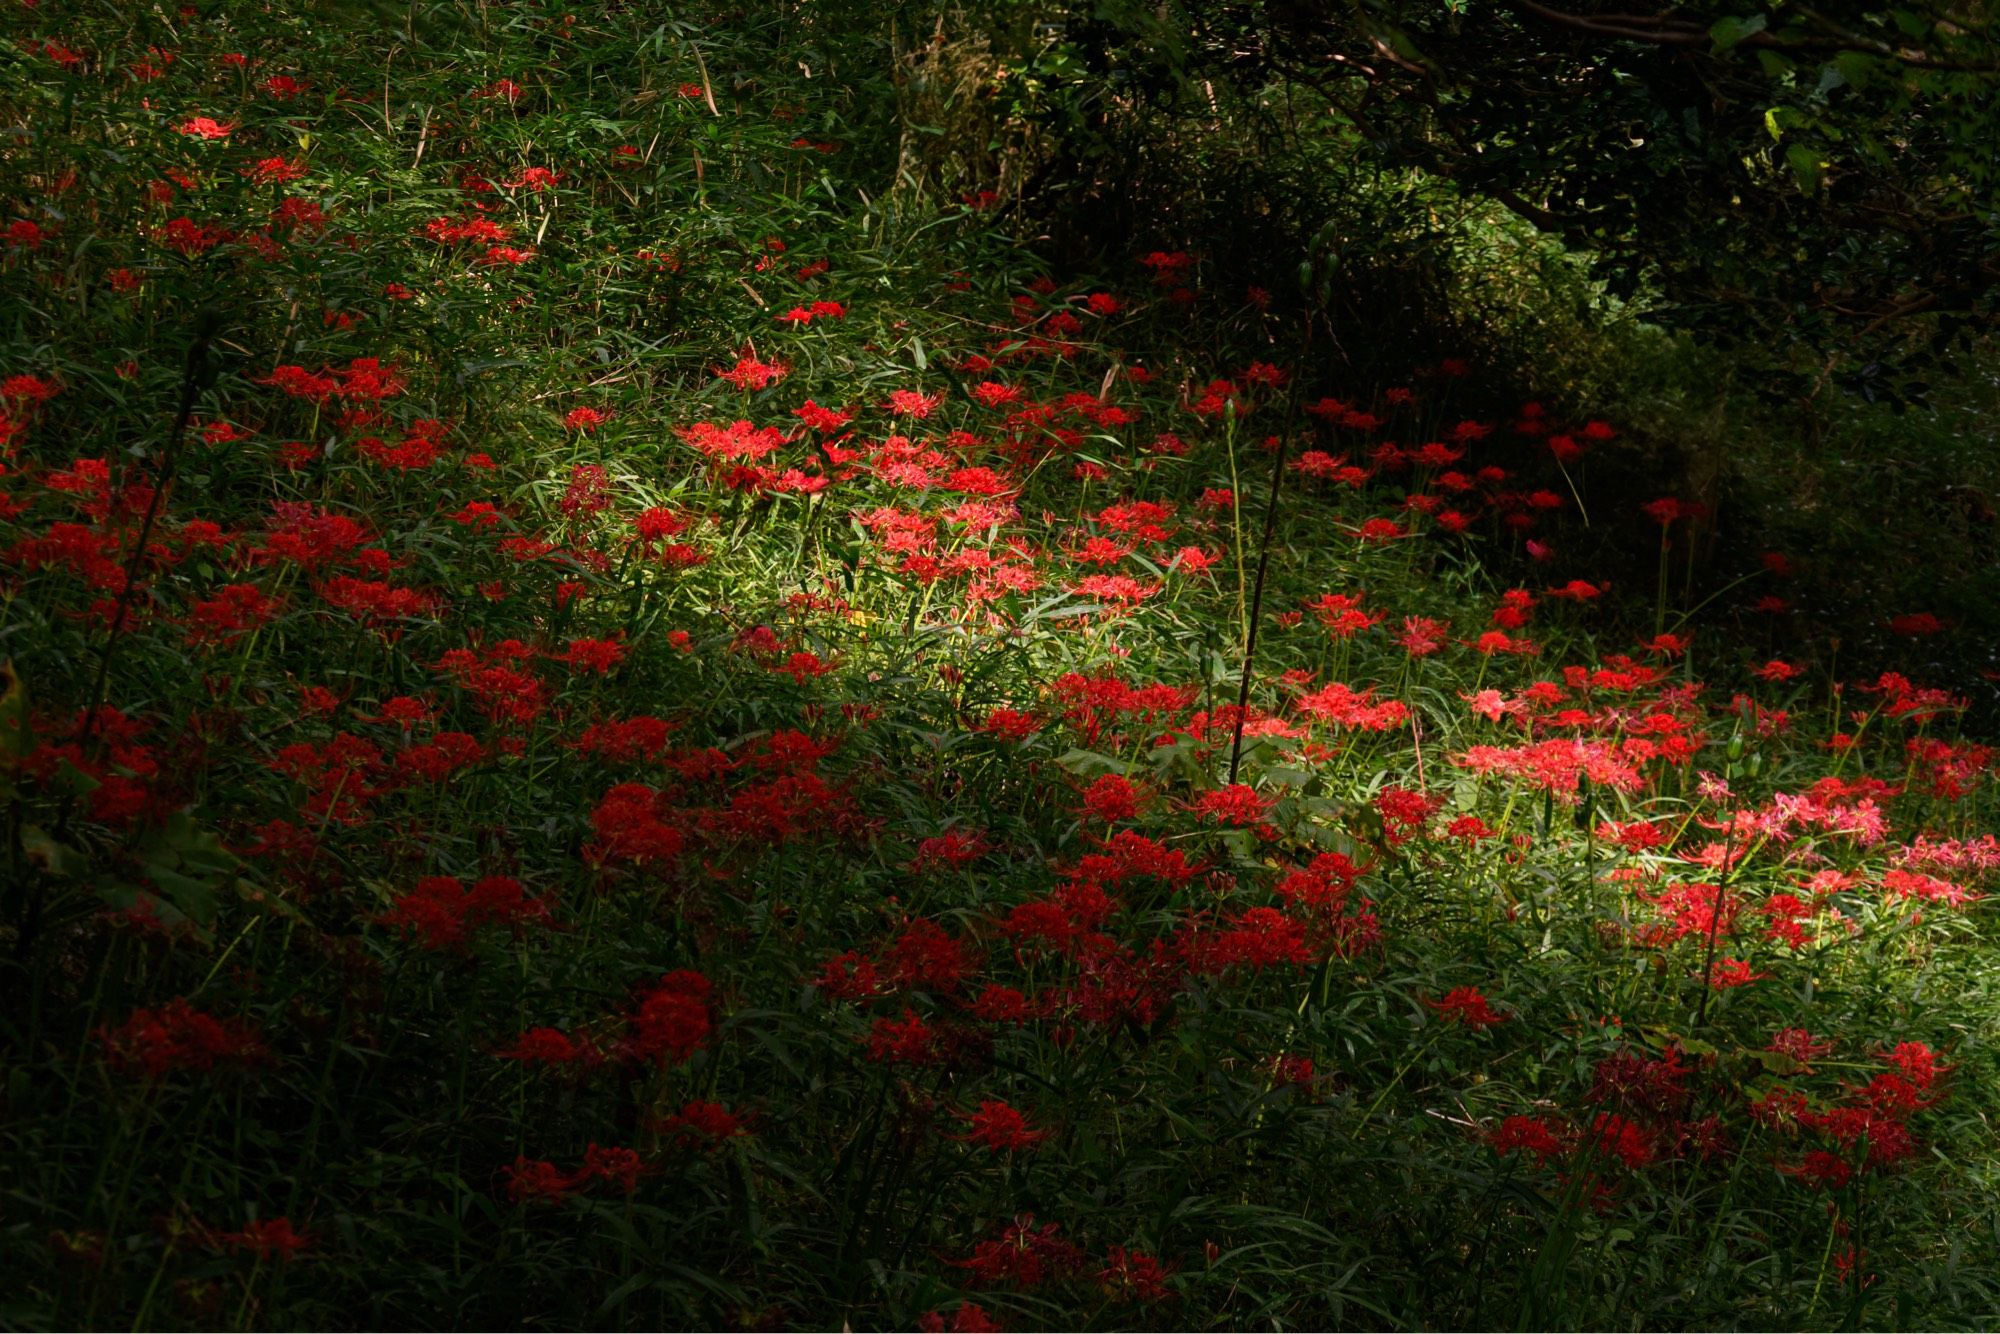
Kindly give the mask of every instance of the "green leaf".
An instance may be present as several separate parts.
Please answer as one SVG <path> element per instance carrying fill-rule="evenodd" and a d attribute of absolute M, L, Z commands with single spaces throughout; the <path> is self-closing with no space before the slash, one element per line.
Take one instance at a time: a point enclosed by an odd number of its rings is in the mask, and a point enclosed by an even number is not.
<path fill-rule="evenodd" d="M 1849 86 L 1862 86 L 1878 68 L 1876 60 L 1867 54 L 1859 52 L 1844 52 L 1834 57 L 1832 64 Z M 1821 86 L 1825 86 L 1825 78 L 1823 74 Z"/>
<path fill-rule="evenodd" d="M 186 875 L 156 864 L 146 866 L 146 876 L 160 896 L 190 920 L 204 927 L 212 924 L 216 913 L 219 886 L 206 879 Z"/>
<path fill-rule="evenodd" d="M 1785 130 L 1798 128 L 1809 123 L 1809 119 L 1793 108 L 1777 106 L 1769 108 L 1765 111 L 1763 121 L 1765 129 L 1774 142 L 1781 141 Z"/>
<path fill-rule="evenodd" d="M 1906 9 L 1897 9 L 1889 11 L 1891 17 L 1904 36 L 1915 38 L 1924 36 L 1931 30 L 1932 22 L 1922 15 Z"/>
<path fill-rule="evenodd" d="M 1804 1063 L 1783 1052 L 1761 1050 L 1748 1053 L 1754 1058 L 1771 1074 L 1780 1077 L 1790 1077 L 1807 1069 Z"/>
<path fill-rule="evenodd" d="M 1787 148 L 1786 157 L 1803 193 L 1809 196 L 1817 194 L 1825 165 L 1818 152 L 1808 145 L 1794 143 Z"/>
<path fill-rule="evenodd" d="M 87 867 L 87 859 L 78 851 L 57 841 L 38 825 L 23 825 L 20 835 L 21 847 L 29 862 L 58 877 L 72 877 L 81 874 Z"/>
<path fill-rule="evenodd" d="M 1795 69 L 1794 63 L 1788 58 L 1772 50 L 1765 48 L 1756 52 L 1760 67 L 1765 76 L 1774 80 L 1783 78 Z"/>
<path fill-rule="evenodd" d="M 1709 33 L 1718 50 L 1729 50 L 1747 38 L 1766 29 L 1768 22 L 1768 15 L 1757 14 L 1747 17 L 1725 17 L 1711 26 Z"/>

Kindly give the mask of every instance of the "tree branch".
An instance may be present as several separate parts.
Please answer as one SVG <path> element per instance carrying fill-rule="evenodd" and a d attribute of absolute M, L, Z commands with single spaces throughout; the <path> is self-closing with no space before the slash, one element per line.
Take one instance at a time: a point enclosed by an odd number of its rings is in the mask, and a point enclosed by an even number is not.
<path fill-rule="evenodd" d="M 1807 10 L 1800 11 L 1825 25 L 1833 35 L 1825 38 L 1790 38 L 1767 32 L 1747 34 L 1734 45 L 1782 52 L 1852 52 L 1892 60 L 1910 67 L 1943 72 L 2000 73 L 2000 62 L 1945 59 L 1920 50 L 1898 48 L 1889 43 L 1842 30 Z M 1650 18 L 1634 15 L 1582 15 L 1555 9 L 1534 0 L 1511 0 L 1516 7 L 1548 22 L 1592 34 L 1661 46 L 1686 48 L 1710 45 L 1713 40 L 1708 30 L 1695 24 L 1672 21 L 1665 15 Z"/>

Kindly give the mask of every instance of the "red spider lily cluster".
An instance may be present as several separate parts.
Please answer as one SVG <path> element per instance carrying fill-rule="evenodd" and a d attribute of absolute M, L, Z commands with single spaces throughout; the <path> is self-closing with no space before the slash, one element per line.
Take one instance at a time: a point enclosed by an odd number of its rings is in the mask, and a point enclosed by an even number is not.
<path fill-rule="evenodd" d="M 764 1326 L 826 1321 L 970 1331 L 1039 1323 L 1351 1323 L 1349 1280 L 1413 1324 L 1481 1323 L 1552 1235 L 1636 1236 L 1690 1274 L 1717 1260 L 1683 1246 L 1686 1220 L 1744 1207 L 1794 1272 L 1864 1291 L 1863 1257 L 1940 1248 L 1931 1194 L 1990 1061 L 1963 995 L 2000 863 L 1992 817 L 1999 750 L 1963 730 L 1964 695 L 1811 644 L 1621 622 L 1622 582 L 1564 555 L 1581 521 L 1572 469 L 1616 447 L 1607 422 L 1469 392 L 1464 362 L 1415 367 L 1399 385 L 1327 384 L 1280 339 L 1222 334 L 1280 306 L 1216 289 L 1198 250 L 1156 249 L 1068 284 L 995 258 L 987 223 L 877 282 L 850 229 L 740 195 L 843 156 L 795 131 L 813 109 L 622 47 L 678 96 L 598 98 L 589 18 L 522 13 L 482 72 L 425 48 L 425 102 L 408 125 L 282 14 L 187 15 L 176 51 L 30 5 L 20 59 L 118 131 L 50 130 L 0 257 L 25 300 L 0 347 L 0 590 L 10 611 L 0 730 L 11 889 L 0 910 L 31 999 L 9 1023 L 9 1123 L 24 1126 L 0 1268 L 25 1274 L 32 1323 L 215 1323 L 224 1279 L 240 1323 L 318 1319 Z M 1704 516 L 1670 496 L 1625 514 L 1647 558 Z M 1459 1307 L 1424 1307 L 1382 1237 L 1402 1237 Z M 1736 1311 L 1793 1321 L 1801 1290 L 1770 1276 Z M 541 135 L 539 115 L 594 106 L 605 142 Z M 183 348 L 198 305 L 239 321 Z M 1910 612 L 1894 632 L 1930 642 L 1956 628 Z"/>

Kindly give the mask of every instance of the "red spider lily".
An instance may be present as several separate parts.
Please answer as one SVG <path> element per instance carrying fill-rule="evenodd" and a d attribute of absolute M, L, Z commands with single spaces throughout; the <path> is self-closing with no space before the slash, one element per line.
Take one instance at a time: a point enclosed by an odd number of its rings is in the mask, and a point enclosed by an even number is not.
<path fill-rule="evenodd" d="M 1219 555 L 1193 546 L 1180 547 L 1174 555 L 1169 568 L 1191 576 L 1205 574 L 1221 559 Z"/>
<path fill-rule="evenodd" d="M 285 184 L 302 178 L 307 173 L 304 161 L 273 156 L 261 159 L 242 171 L 243 176 L 259 185 Z"/>
<path fill-rule="evenodd" d="M 1656 1155 L 1656 1136 L 1648 1128 L 1615 1113 L 1599 1113 L 1593 1121 L 1589 1139 L 1596 1152 L 1606 1158 L 1614 1158 L 1631 1170 L 1639 1170 L 1652 1163 Z"/>
<path fill-rule="evenodd" d="M 1517 1115 L 1506 1117 L 1487 1137 L 1494 1150 L 1502 1155 L 1517 1154 L 1532 1155 L 1537 1167 L 1545 1167 L 1552 1158 L 1560 1157 L 1568 1148 L 1567 1137 L 1562 1129 L 1541 1118 Z"/>
<path fill-rule="evenodd" d="M 1899 868 L 1883 873 L 1882 886 L 1887 893 L 1899 899 L 1914 898 L 1922 902 L 1960 906 L 1980 900 L 1983 895 L 1942 878 Z"/>
<path fill-rule="evenodd" d="M 1798 1124 L 1823 1134 L 1843 1151 L 1853 1152 L 1865 1146 L 1865 1165 L 1878 1170 L 1906 1160 L 1917 1152 L 1917 1141 L 1905 1123 L 1911 1114 L 1928 1106 L 1935 1100 L 1894 1075 L 1881 1075 L 1864 1088 L 1847 1090 L 1847 1102 L 1818 1111 L 1808 1110 L 1799 1113 Z"/>
<path fill-rule="evenodd" d="M 1778 1164 L 1778 1170 L 1783 1174 L 1801 1179 L 1816 1189 L 1836 1190 L 1847 1185 L 1852 1176 L 1852 1167 L 1844 1157 L 1822 1150 L 1813 1150 L 1806 1153 L 1798 1164 Z"/>
<path fill-rule="evenodd" d="M 1709 974 L 1709 985 L 1718 990 L 1740 987 L 1770 976 L 1769 972 L 1755 972 L 1748 963 L 1736 959 L 1722 958 L 1714 961 Z"/>
<path fill-rule="evenodd" d="M 1772 1089 L 1762 1096 L 1749 1102 L 1746 1109 L 1758 1123 L 1776 1130 L 1789 1131 L 1797 1129 L 1809 1111 L 1809 1105 L 1804 1097 L 1780 1085 Z"/>
<path fill-rule="evenodd" d="M 564 1173 L 552 1162 L 519 1157 L 513 1165 L 506 1169 L 508 1197 L 516 1203 L 555 1203 L 567 1198 L 579 1183 L 572 1174 Z"/>
<path fill-rule="evenodd" d="M 253 1252 L 260 1261 L 274 1258 L 287 1263 L 311 1244 L 310 1235 L 297 1232 L 289 1217 L 281 1216 L 267 1219 L 252 1220 L 240 1231 L 221 1234 L 217 1239 L 225 1248 Z"/>
<path fill-rule="evenodd" d="M 918 1327 L 927 1334 L 998 1334 L 1004 1327 L 993 1320 L 981 1306 L 970 1302 L 962 1302 L 952 1313 L 948 1321 L 941 1311 L 930 1311 L 919 1318 Z"/>
<path fill-rule="evenodd" d="M 1392 844 L 1402 842 L 1424 828 L 1430 819 L 1443 805 L 1442 799 L 1412 792 L 1395 786 L 1383 788 L 1373 803 L 1386 824 L 1386 835 Z"/>
<path fill-rule="evenodd" d="M 1508 775 L 1565 800 L 1573 800 L 1580 782 L 1586 778 L 1595 785 L 1633 793 L 1643 788 L 1643 778 L 1615 744 L 1601 741 L 1557 740 L 1512 748 L 1473 746 L 1455 761 L 1475 773 Z"/>
<path fill-rule="evenodd" d="M 0 403 L 13 410 L 45 404 L 62 392 L 61 386 L 52 381 L 30 374 L 14 374 L 0 382 Z"/>
<path fill-rule="evenodd" d="M 1318 961 L 1308 940 L 1306 924 L 1272 908 L 1252 908 L 1239 915 L 1228 927 L 1212 930 L 1184 930 L 1180 947 L 1191 972 L 1214 977 L 1243 967 L 1254 971 L 1281 965 L 1302 968 Z"/>
<path fill-rule="evenodd" d="M 1350 892 L 1362 873 L 1347 856 L 1338 852 L 1317 855 L 1308 867 L 1295 869 L 1279 880 L 1273 890 L 1282 897 L 1314 909 L 1337 906 Z"/>
<path fill-rule="evenodd" d="M 678 432 L 684 441 L 705 455 L 714 459 L 751 461 L 771 455 L 787 442 L 787 434 L 775 427 L 758 427 L 746 420 L 739 420 L 726 426 L 709 423 L 697 423 Z"/>
<path fill-rule="evenodd" d="M 1690 1096 L 1684 1081 L 1690 1071 L 1680 1063 L 1680 1050 L 1670 1046 L 1659 1058 L 1651 1058 L 1629 1051 L 1620 1051 L 1597 1062 L 1593 1074 L 1593 1084 L 1586 1100 L 1593 1103 L 1607 1103 L 1651 1116 L 1668 1116 L 1678 1111 Z"/>
<path fill-rule="evenodd" d="M 1127 609 L 1160 593 L 1163 587 L 1159 584 L 1143 582 L 1133 577 L 1121 575 L 1092 575 L 1068 586 L 1068 591 L 1076 596 L 1093 598 Z"/>
<path fill-rule="evenodd" d="M 1943 632 L 1946 627 L 1943 621 L 1931 612 L 1898 615 L 1889 621 L 1890 630 L 1899 635 L 1916 638 L 1933 636 Z"/>
<path fill-rule="evenodd" d="M 492 243 L 506 239 L 512 232 L 507 226 L 482 217 L 473 216 L 461 219 L 438 218 L 425 225 L 424 234 L 433 240 L 445 244 L 478 243 Z"/>
<path fill-rule="evenodd" d="M 968 1008 L 973 1015 L 987 1022 L 999 1024 L 1021 1024 L 1034 1017 L 1035 1008 L 1023 993 L 1014 988 L 990 982 Z"/>
<path fill-rule="evenodd" d="M 393 907 L 376 919 L 419 938 L 425 948 L 435 950 L 462 946 L 479 926 L 496 923 L 515 925 L 549 920 L 551 909 L 546 900 L 529 899 L 523 886 L 511 877 L 488 876 L 468 886 L 462 880 L 445 875 L 420 878 L 412 891 L 398 898 Z"/>
<path fill-rule="evenodd" d="M 1815 915 L 1817 908 L 1789 894 L 1779 893 L 1771 896 L 1757 909 L 1771 920 L 1767 928 L 1767 938 L 1781 941 L 1795 949 L 1802 949 L 1811 944 L 1815 937 L 1803 922 Z"/>
<path fill-rule="evenodd" d="M 842 303 L 831 301 L 817 301 L 808 306 L 795 307 L 783 314 L 776 317 L 778 321 L 797 327 L 809 324 L 816 319 L 843 319 L 847 313 Z"/>
<path fill-rule="evenodd" d="M 1082 804 L 1084 811 L 1096 819 L 1108 824 L 1136 818 L 1143 801 L 1143 792 L 1127 779 L 1117 774 L 1106 774 L 1101 776 L 1083 793 Z"/>
<path fill-rule="evenodd" d="M 1453 820 L 1446 830 L 1447 837 L 1473 843 L 1489 840 L 1498 836 L 1498 832 L 1487 826 L 1480 817 L 1473 815 L 1466 815 Z"/>
<path fill-rule="evenodd" d="M 684 1062 L 697 1050 L 706 1046 L 714 1027 L 710 1011 L 712 985 L 706 977 L 690 970 L 676 970 L 640 994 L 637 1005 L 627 1020 L 627 1031 L 619 1052 L 626 1058 L 664 1068 Z"/>
<path fill-rule="evenodd" d="M 573 1184 L 600 1181 L 615 1186 L 621 1193 L 629 1195 L 636 1189 L 639 1176 L 647 1169 L 640 1154 L 633 1149 L 620 1147 L 605 1147 L 592 1142 L 587 1147 L 584 1160 L 573 1179 Z"/>
<path fill-rule="evenodd" d="M 559 659 L 576 670 L 601 676 L 610 673 L 626 656 L 625 645 L 614 640 L 574 639 Z"/>
<path fill-rule="evenodd" d="M 226 139 L 235 131 L 236 127 L 234 123 L 219 122 L 210 117 L 196 115 L 181 123 L 177 128 L 178 132 L 186 136 L 212 141 Z"/>
<path fill-rule="evenodd" d="M 397 585 L 385 580 L 368 580 L 346 575 L 335 575 L 321 583 L 317 590 L 321 599 L 330 606 L 369 624 L 379 624 L 393 621 L 432 618 L 442 610 L 441 601 L 436 595 L 417 589 Z"/>
<path fill-rule="evenodd" d="M 846 951 L 824 963 L 811 984 L 823 994 L 837 1000 L 865 1000 L 884 994 L 886 989 L 881 970 L 875 961 L 863 957 L 853 951 Z"/>
<path fill-rule="evenodd" d="M 1656 824 L 1643 820 L 1623 824 L 1613 821 L 1608 821 L 1598 827 L 1596 833 L 1598 837 L 1633 852 L 1646 851 L 1664 846 L 1668 838 L 1668 832 Z"/>
<path fill-rule="evenodd" d="M 283 603 L 270 597 L 256 584 L 245 583 L 223 586 L 212 598 L 194 601 L 190 606 L 187 622 L 190 641 L 203 646 L 230 646 L 246 634 L 267 624 L 283 610 Z"/>
<path fill-rule="evenodd" d="M 1499 630 L 1488 630 L 1469 645 L 1487 656 L 1498 655 L 1535 656 L 1540 652 L 1539 646 L 1529 639 L 1511 637 Z"/>
<path fill-rule="evenodd" d="M 1261 797 L 1247 784 L 1235 784 L 1222 788 L 1202 793 L 1189 807 L 1201 817 L 1229 825 L 1248 826 L 1262 824 L 1274 800 Z"/>
<path fill-rule="evenodd" d="M 825 675 L 832 670 L 835 664 L 822 659 L 815 653 L 804 650 L 791 652 L 782 662 L 771 664 L 770 671 L 791 676 L 796 683 L 802 684 L 808 679 Z"/>
<path fill-rule="evenodd" d="M 1474 1030 L 1481 1030 L 1503 1023 L 1507 1017 L 1492 1010 L 1487 998 L 1474 987 L 1462 986 L 1448 991 L 1443 997 L 1435 1000 L 1426 1000 L 1425 1004 L 1436 1010 L 1440 1015 Z"/>
<path fill-rule="evenodd" d="M 526 1065 L 595 1067 L 603 1062 L 603 1054 L 591 1041 L 574 1039 L 557 1029 L 539 1026 L 524 1032 L 511 1046 L 496 1050 L 495 1055 L 501 1059 L 516 1060 Z"/>
<path fill-rule="evenodd" d="M 526 725 L 538 718 L 548 703 L 548 686 L 538 677 L 513 664 L 528 657 L 532 651 L 517 641 L 508 640 L 479 650 L 459 649 L 447 651 L 436 667 L 453 678 L 454 682 L 469 695 L 494 722 Z"/>
<path fill-rule="evenodd" d="M 1901 1073 L 1902 1077 L 1920 1089 L 1930 1089 L 1939 1076 L 1949 1071 L 1953 1067 L 1937 1065 L 1935 1054 L 1923 1042 L 1903 1041 L 1883 1057 Z"/>
<path fill-rule="evenodd" d="M 280 365 L 261 381 L 278 389 L 289 396 L 321 403 L 340 391 L 340 382 L 331 375 L 315 375 L 296 365 Z"/>
<path fill-rule="evenodd" d="M 917 873 L 936 870 L 959 870 L 986 855 L 991 846 L 980 832 L 955 829 L 921 841 L 908 868 Z"/>
<path fill-rule="evenodd" d="M 1443 650 L 1447 641 L 1448 630 L 1442 623 L 1426 617 L 1406 617 L 1403 623 L 1403 630 L 1397 641 L 1411 657 L 1429 656 Z"/>
<path fill-rule="evenodd" d="M 395 766 L 400 773 L 414 780 L 443 782 L 456 772 L 486 758 L 487 751 L 470 734 L 446 731 L 438 733 L 427 741 L 409 745 L 395 756 Z M 430 706 L 409 697 L 400 697 L 385 702 L 381 716 L 360 715 L 364 721 L 397 724 L 407 731 L 416 724 L 430 720 Z"/>
<path fill-rule="evenodd" d="M 809 428 L 822 433 L 830 433 L 841 430 L 851 422 L 855 414 L 850 410 L 836 410 L 823 407 L 809 399 L 799 408 L 794 410 L 794 414 Z"/>
<path fill-rule="evenodd" d="M 894 415 L 914 417 L 920 419 L 926 417 L 944 402 L 944 393 L 927 395 L 915 390 L 895 390 L 890 393 L 885 408 Z"/>
<path fill-rule="evenodd" d="M 153 234 L 156 241 L 163 247 L 190 258 L 205 254 L 231 238 L 233 234 L 226 229 L 197 223 L 188 216 L 172 219 L 158 227 Z"/>
<path fill-rule="evenodd" d="M 898 990 L 921 990 L 939 993 L 954 993 L 978 966 L 979 958 L 972 945 L 951 936 L 935 922 L 919 919 L 907 924 L 888 945 L 881 956 L 882 974 L 888 985 Z"/>
<path fill-rule="evenodd" d="M 970 1258 L 951 1263 L 970 1272 L 973 1283 L 983 1286 L 1009 1285 L 1032 1290 L 1047 1281 L 1059 1279 L 1079 1269 L 1086 1260 L 1082 1251 L 1060 1238 L 1060 1224 L 1048 1223 L 1037 1229 L 1032 1213 L 1017 1216 L 998 1238 L 977 1243 Z"/>
<path fill-rule="evenodd" d="M 982 1100 L 976 1111 L 967 1115 L 965 1119 L 971 1128 L 968 1132 L 955 1138 L 980 1145 L 995 1153 L 1015 1152 L 1032 1148 L 1048 1138 L 1049 1132 L 1032 1128 L 1023 1113 L 1004 1102 L 993 1100 Z"/>
<path fill-rule="evenodd" d="M 1306 604 L 1306 610 L 1310 611 L 1324 624 L 1336 639 L 1345 638 L 1369 629 L 1384 620 L 1384 614 L 1367 612 L 1361 609 L 1361 596 L 1327 593 Z"/>
<path fill-rule="evenodd" d="M 1301 695 L 1295 703 L 1299 711 L 1320 722 L 1374 732 L 1393 730 L 1407 723 L 1410 715 L 1408 707 L 1402 701 L 1393 699 L 1375 700 L 1373 688 L 1357 691 L 1336 681 L 1316 691 Z"/>
<path fill-rule="evenodd" d="M 522 170 L 517 177 L 503 183 L 510 189 L 524 188 L 537 194 L 553 187 L 565 179 L 565 173 L 544 167 L 527 167 Z"/>
<path fill-rule="evenodd" d="M 866 1042 L 868 1059 L 875 1062 L 918 1066 L 936 1064 L 942 1060 L 944 1052 L 941 1035 L 906 1005 L 900 1019 L 879 1018 L 874 1021 Z"/>
<path fill-rule="evenodd" d="M 1172 1272 L 1172 1266 L 1165 1266 L 1155 1257 L 1147 1253 L 1113 1245 L 1108 1250 L 1105 1263 L 1095 1274 L 1098 1283 L 1112 1299 L 1145 1303 L 1158 1303 L 1172 1297 L 1166 1282 Z"/>
<path fill-rule="evenodd" d="M 750 1131 L 742 1118 L 719 1102 L 699 1100 L 686 1103 L 677 1114 L 659 1123 L 657 1129 L 674 1143 L 686 1147 L 696 1147 L 712 1151 L 731 1140 L 749 1135 Z"/>
<path fill-rule="evenodd" d="M 780 380 L 786 375 L 789 368 L 782 364 L 761 362 L 753 355 L 742 356 L 731 370 L 719 372 L 719 378 L 742 390 L 755 391 L 766 389 Z"/>
<path fill-rule="evenodd" d="M 1311 1058 L 1288 1054 L 1280 1054 L 1271 1060 L 1271 1077 L 1274 1085 L 1285 1085 L 1308 1090 L 1313 1089 L 1318 1082 L 1314 1062 Z"/>
<path fill-rule="evenodd" d="M 653 759 L 665 750 L 677 724 L 653 716 L 642 715 L 623 719 L 610 719 L 591 724 L 573 744 L 578 751 L 597 756 L 609 763 L 630 763 Z"/>
<path fill-rule="evenodd" d="M 590 827 L 597 837 L 589 852 L 595 861 L 624 860 L 646 864 L 676 860 L 687 842 L 681 831 L 665 821 L 669 809 L 659 791 L 630 781 L 608 791 L 590 816 Z"/>
<path fill-rule="evenodd" d="M 140 1071 L 151 1080 L 179 1071 L 209 1072 L 220 1066 L 245 1066 L 263 1061 L 269 1052 L 260 1036 L 243 1021 L 220 1018 L 195 1009 L 184 999 L 176 999 L 157 1009 L 136 1008 L 120 1026 L 100 1028 L 99 1035 L 108 1059 L 119 1068 Z"/>

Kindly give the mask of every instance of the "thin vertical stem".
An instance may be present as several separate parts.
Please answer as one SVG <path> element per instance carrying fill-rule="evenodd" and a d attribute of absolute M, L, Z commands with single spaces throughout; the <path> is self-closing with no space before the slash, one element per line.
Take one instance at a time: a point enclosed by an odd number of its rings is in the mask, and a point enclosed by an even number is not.
<path fill-rule="evenodd" d="M 1264 591 L 1287 453 L 1288 435 L 1281 430 L 1278 438 L 1257 568 L 1248 614 L 1238 700 L 1234 723 L 1228 783 L 1236 784 L 1240 762 L 1243 732 L 1253 671 L 1258 628 L 1261 620 L 1261 604 Z"/>
<path fill-rule="evenodd" d="M 120 644 L 149 540 L 176 466 L 197 393 L 205 377 L 214 316 L 205 314 L 188 354 L 175 422 L 157 469 L 135 545 L 126 562 L 123 583 L 115 603 L 111 623 L 80 730 L 79 744 L 86 757 L 93 752 L 92 735 L 96 718 L 102 708 L 112 662 Z M 68 810 L 59 824 L 66 824 Z"/>
<path fill-rule="evenodd" d="M 198 392 L 208 377 L 209 349 L 218 320 L 213 311 L 205 311 L 198 317 L 194 338 L 187 357 L 176 418 L 158 466 L 135 544 L 125 563 L 123 582 L 114 605 L 111 623 L 77 734 L 78 753 L 88 761 L 95 753 L 94 735 L 107 692 L 111 668 L 122 638 L 152 532 L 173 473 Z M 36 872 L 31 878 L 27 901 L 15 943 L 15 958 L 27 960 L 39 935 L 48 899 L 48 872 Z M 59 845 L 66 836 L 75 808 L 74 794 L 64 795 L 51 832 Z M 116 518 L 119 497 L 114 498 L 107 525 Z"/>

